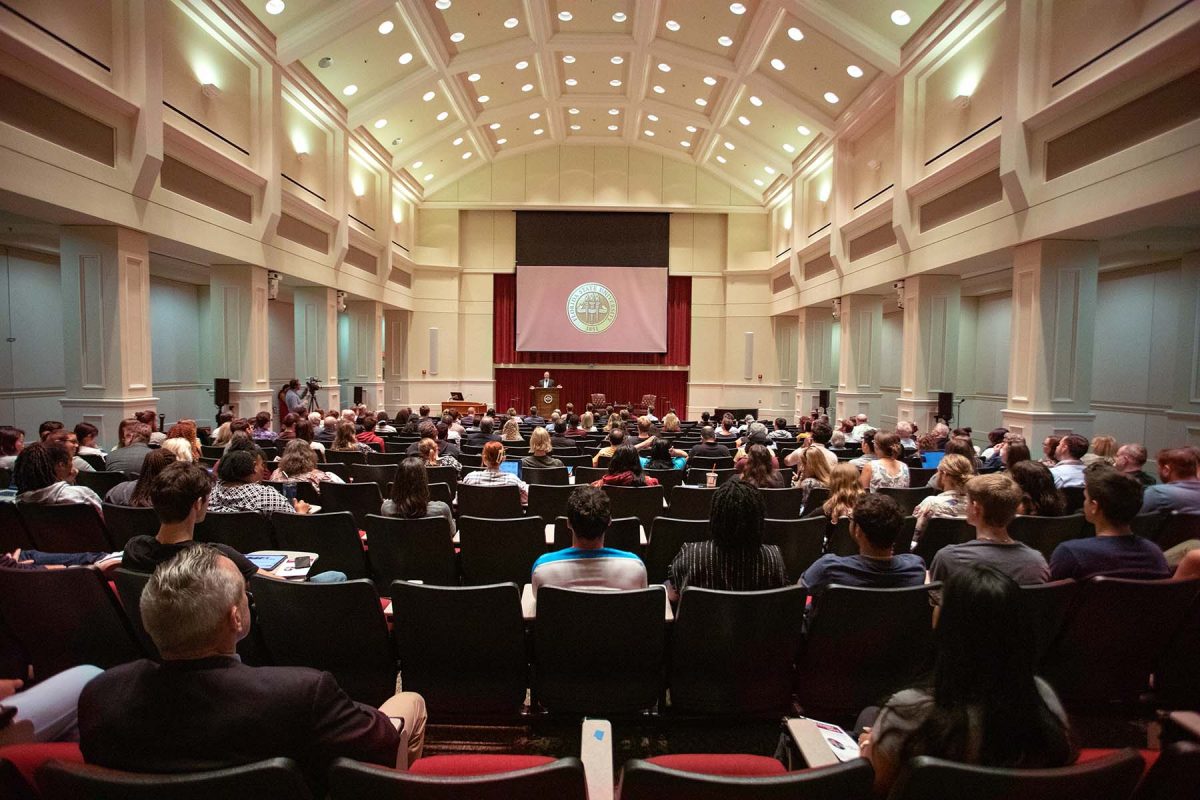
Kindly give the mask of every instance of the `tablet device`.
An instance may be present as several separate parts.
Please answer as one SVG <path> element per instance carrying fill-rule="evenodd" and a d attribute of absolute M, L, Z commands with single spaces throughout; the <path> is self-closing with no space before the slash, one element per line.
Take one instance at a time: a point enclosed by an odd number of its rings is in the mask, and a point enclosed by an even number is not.
<path fill-rule="evenodd" d="M 277 554 L 251 554 L 246 556 L 254 565 L 260 569 L 267 571 L 272 571 L 287 559 L 287 555 Z"/>
<path fill-rule="evenodd" d="M 520 469 L 519 462 L 515 461 L 505 461 L 500 463 L 500 472 L 507 472 L 520 477 Z"/>

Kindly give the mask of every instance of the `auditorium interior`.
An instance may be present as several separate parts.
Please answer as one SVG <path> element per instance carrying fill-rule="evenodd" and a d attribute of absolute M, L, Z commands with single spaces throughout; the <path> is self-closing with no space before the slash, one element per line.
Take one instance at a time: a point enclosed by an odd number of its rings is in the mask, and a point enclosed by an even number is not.
<path fill-rule="evenodd" d="M 119 426 L 138 411 L 215 428 L 222 400 L 244 419 L 268 411 L 279 430 L 281 386 L 313 379 L 318 409 L 487 408 L 528 412 L 544 372 L 553 376 L 555 406 L 608 405 L 691 421 L 724 409 L 793 427 L 817 411 L 837 422 L 863 414 L 879 430 L 971 427 L 976 446 L 996 427 L 1025 438 L 1036 461 L 1046 437 L 1105 436 L 1146 447 L 1150 477 L 1159 450 L 1200 447 L 1200 0 L 210 0 L 0 0 L 0 424 L 23 429 L 28 447 L 43 420 L 95 424 L 102 449 L 118 446 Z M 857 651 L 897 637 L 859 627 L 844 606 L 842 638 L 823 630 L 844 661 L 802 650 L 786 665 L 787 703 L 738 712 L 739 670 L 705 636 L 651 610 L 666 643 L 605 618 L 591 630 L 658 659 L 649 669 L 618 652 L 622 681 L 650 681 L 650 705 L 539 707 L 536 627 L 500 655 L 517 659 L 522 700 L 473 715 L 464 701 L 443 717 L 429 696 L 429 753 L 577 757 L 610 738 L 608 778 L 586 775 L 592 797 L 612 791 L 625 760 L 682 753 L 775 755 L 783 718 L 814 709 L 848 730 L 855 717 L 800 686 L 846 667 L 867 686 L 891 685 Z M 1192 666 L 1176 701 L 1100 692 L 1067 703 L 1084 747 L 1154 751 L 1177 728 L 1200 740 L 1200 720 L 1155 713 L 1200 711 L 1200 600 L 1195 589 L 1172 613 Z M 680 759 L 669 772 L 728 773 L 681 789 L 665 780 L 625 796 L 779 797 L 753 765 Z M 781 606 L 709 608 L 713 618 L 738 621 L 726 642 L 779 645 Z M 1082 595 L 1041 601 L 1069 622 L 1088 610 L 1131 628 L 1155 628 L 1134 615 L 1141 597 L 1106 595 L 1088 607 Z M 480 707 L 512 677 L 442 660 Z M 714 659 L 679 710 L 669 709 L 674 671 L 685 658 Z M 377 580 L 367 586 L 386 601 L 394 680 L 403 592 Z M 439 610 L 491 619 L 514 598 L 502 592 Z M 1122 647 L 1171 649 L 1165 630 L 1138 631 Z M 614 648 L 569 631 L 558 630 L 577 649 L 612 659 Z M 466 787 L 464 797 L 507 796 L 500 778 Z M 525 787 L 573 796 L 551 771 Z M 1200 743 L 1180 773 L 1200 782 Z M 1079 654 L 1110 652 L 1075 630 Z M 600 696 L 622 695 L 599 668 Z M 1141 797 L 1177 796 L 1144 780 Z M 478 625 L 464 626 L 464 641 L 488 642 Z M 646 547 L 662 496 L 641 530 Z M 591 729 L 584 717 L 609 719 L 612 728 Z M 429 636 L 425 645 L 463 654 Z"/>

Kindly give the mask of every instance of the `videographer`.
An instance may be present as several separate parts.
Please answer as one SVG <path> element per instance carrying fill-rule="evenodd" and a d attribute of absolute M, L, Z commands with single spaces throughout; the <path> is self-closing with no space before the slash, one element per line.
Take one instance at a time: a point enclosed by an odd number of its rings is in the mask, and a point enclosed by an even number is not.
<path fill-rule="evenodd" d="M 292 378 L 284 389 L 284 414 L 293 412 L 297 409 L 306 409 L 304 398 L 311 393 L 315 393 L 319 386 L 315 379 L 309 378 L 306 385 L 302 387 L 298 378 Z"/>

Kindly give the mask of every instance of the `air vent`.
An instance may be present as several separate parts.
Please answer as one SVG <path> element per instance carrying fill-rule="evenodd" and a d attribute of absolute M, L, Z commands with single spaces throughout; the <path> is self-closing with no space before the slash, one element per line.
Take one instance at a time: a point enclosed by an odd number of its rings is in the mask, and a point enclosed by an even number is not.
<path fill-rule="evenodd" d="M 22 130 L 111 167 L 115 165 L 115 129 L 79 112 L 4 75 L 0 75 L 0 121 Z"/>
<path fill-rule="evenodd" d="M 1003 190 L 998 168 L 997 168 L 921 206 L 919 212 L 920 228 L 922 232 L 930 229 L 1002 200 Z"/>
<path fill-rule="evenodd" d="M 327 253 L 329 246 L 329 234 L 297 218 L 285 213 L 281 215 L 276 233 L 282 237 L 322 253 Z"/>
<path fill-rule="evenodd" d="M 246 222 L 250 222 L 252 218 L 252 196 L 221 182 L 207 174 L 170 156 L 165 156 L 160 175 L 162 188 L 188 198 L 218 211 Z"/>
<path fill-rule="evenodd" d="M 897 243 L 895 232 L 890 221 L 850 241 L 848 249 L 850 261 L 853 261 L 891 246 Z"/>

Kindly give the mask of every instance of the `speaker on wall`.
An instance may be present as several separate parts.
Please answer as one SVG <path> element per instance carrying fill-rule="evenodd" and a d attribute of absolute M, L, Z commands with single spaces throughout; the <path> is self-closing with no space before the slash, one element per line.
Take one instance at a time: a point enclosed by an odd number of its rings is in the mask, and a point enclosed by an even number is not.
<path fill-rule="evenodd" d="M 937 417 L 947 422 L 951 420 L 953 416 L 954 393 L 950 392 L 938 392 L 938 404 Z"/>
<path fill-rule="evenodd" d="M 748 331 L 744 333 L 744 378 L 748 381 L 753 379 L 754 333 Z"/>
<path fill-rule="evenodd" d="M 439 329 L 436 327 L 429 327 L 429 373 L 435 376 L 438 372 L 438 349 Z"/>
<path fill-rule="evenodd" d="M 818 403 L 820 408 L 824 410 L 828 409 L 830 401 L 830 390 L 824 389 L 819 391 L 819 399 Z"/>
<path fill-rule="evenodd" d="M 230 387 L 230 379 L 226 378 L 214 378 L 214 403 L 219 406 L 225 406 L 230 404 L 230 397 L 229 393 Z"/>
<path fill-rule="evenodd" d="M 353 401 L 356 406 L 364 402 L 364 388 L 361 386 L 355 386 L 353 389 Z"/>

